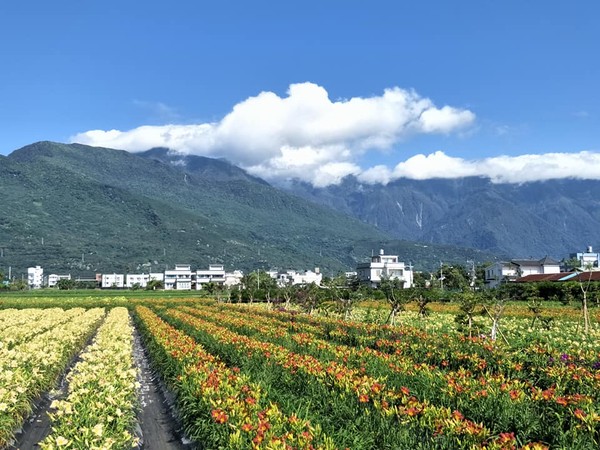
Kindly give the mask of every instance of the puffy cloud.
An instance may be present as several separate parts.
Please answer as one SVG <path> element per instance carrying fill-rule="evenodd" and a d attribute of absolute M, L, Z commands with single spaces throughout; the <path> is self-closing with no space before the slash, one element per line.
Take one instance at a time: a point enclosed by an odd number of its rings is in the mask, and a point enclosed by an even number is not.
<path fill-rule="evenodd" d="M 588 179 L 600 179 L 600 153 L 587 151 L 576 153 L 561 153 L 531 154 L 516 156 L 504 156 L 494 157 L 477 160 L 467 160 L 456 157 L 451 157 L 439 151 L 428 155 L 418 154 L 398 164 L 392 169 L 382 166 L 376 166 L 364 171 L 358 175 L 359 180 L 368 184 L 386 184 L 393 180 L 401 178 L 419 179 L 442 178 L 457 178 L 469 176 L 476 176 L 489 178 L 493 183 L 520 183 L 553 179 L 569 178 Z"/>
<path fill-rule="evenodd" d="M 320 186 L 340 182 L 343 177 L 350 174 L 359 175 L 360 169 L 354 161 L 368 151 L 386 149 L 411 135 L 437 133 L 445 134 L 461 130 L 473 124 L 476 116 L 470 111 L 447 106 L 437 108 L 430 99 L 420 97 L 417 93 L 396 87 L 387 89 L 379 96 L 361 97 L 332 101 L 323 87 L 308 82 L 290 85 L 286 98 L 271 92 L 262 92 L 235 105 L 230 113 L 218 122 L 186 125 L 142 126 L 128 131 L 112 130 L 93 130 L 74 135 L 70 141 L 91 145 L 117 148 L 132 151 L 140 151 L 155 147 L 166 147 L 181 153 L 223 157 L 255 174 L 270 180 L 296 177 Z"/>

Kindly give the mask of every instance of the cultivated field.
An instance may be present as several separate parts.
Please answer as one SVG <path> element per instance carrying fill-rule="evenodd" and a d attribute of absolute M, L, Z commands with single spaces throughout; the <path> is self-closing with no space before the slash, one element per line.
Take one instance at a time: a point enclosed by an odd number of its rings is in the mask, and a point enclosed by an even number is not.
<path fill-rule="evenodd" d="M 0 298 L 0 448 L 40 448 L 115 449 L 137 448 L 272 449 L 597 449 L 600 441 L 600 330 L 595 319 L 590 334 L 584 337 L 575 311 L 567 308 L 551 324 L 534 322 L 523 307 L 509 307 L 498 323 L 498 339 L 490 339 L 491 318 L 477 316 L 474 338 L 459 328 L 447 306 L 435 306 L 430 317 L 420 318 L 414 311 L 400 314 L 396 327 L 375 323 L 386 312 L 358 310 L 353 315 L 362 320 L 346 321 L 258 305 L 227 304 L 201 299 L 75 298 L 27 298 L 9 301 Z M 155 389 L 162 392 L 171 421 L 162 420 L 179 442 L 168 446 L 151 427 L 153 410 L 140 389 L 148 369 L 157 375 Z M 45 418 L 49 425 L 36 435 L 27 424 L 33 412 Z M 150 369 L 145 367 L 136 351 L 149 361 Z"/>

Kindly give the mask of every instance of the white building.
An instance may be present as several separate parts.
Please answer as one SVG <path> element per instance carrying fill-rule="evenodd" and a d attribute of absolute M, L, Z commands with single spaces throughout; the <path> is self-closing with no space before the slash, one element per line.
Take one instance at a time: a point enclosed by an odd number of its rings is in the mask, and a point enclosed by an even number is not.
<path fill-rule="evenodd" d="M 195 286 L 196 290 L 202 289 L 202 286 L 208 283 L 213 283 L 221 285 L 225 284 L 225 273 L 224 266 L 219 264 L 210 264 L 208 270 L 197 270 L 195 273 Z"/>
<path fill-rule="evenodd" d="M 518 277 L 518 270 L 517 266 L 509 262 L 497 262 L 490 266 L 486 267 L 485 272 L 485 278 L 484 282 L 486 287 L 493 288 L 504 282 L 513 281 Z"/>
<path fill-rule="evenodd" d="M 413 274 L 412 267 L 400 261 L 398 256 L 394 255 L 385 255 L 382 248 L 379 254 L 372 256 L 370 262 L 358 264 L 356 269 L 358 280 L 362 283 L 369 284 L 374 287 L 377 287 L 383 277 L 404 281 L 403 288 L 409 288 L 413 286 Z"/>
<path fill-rule="evenodd" d="M 526 259 L 524 260 L 512 260 L 511 263 L 517 267 L 517 273 L 519 277 L 535 274 L 551 274 L 560 273 L 560 263 L 547 256 L 539 260 Z"/>
<path fill-rule="evenodd" d="M 164 290 L 192 290 L 192 273 L 190 265 L 180 264 L 176 264 L 174 270 L 166 270 L 164 274 Z"/>
<path fill-rule="evenodd" d="M 229 287 L 241 285 L 242 284 L 243 272 L 239 270 L 234 270 L 233 272 L 229 273 L 225 273 L 224 280 L 224 286 L 229 288 Z"/>
<path fill-rule="evenodd" d="M 34 289 L 38 289 L 42 287 L 43 283 L 43 268 L 40 266 L 33 267 L 29 267 L 27 270 L 28 276 L 28 284 L 29 288 Z"/>
<path fill-rule="evenodd" d="M 47 283 L 48 287 L 55 287 L 61 279 L 71 280 L 71 275 L 69 274 L 65 275 L 53 274 L 49 274 L 48 277 Z"/>
<path fill-rule="evenodd" d="M 578 260 L 581 268 L 585 268 L 589 267 L 594 268 L 600 268 L 600 253 L 594 252 L 591 246 L 588 246 L 586 252 L 575 253 L 570 255 L 570 258 Z"/>
<path fill-rule="evenodd" d="M 548 274 L 560 273 L 560 263 L 548 257 L 540 259 L 515 259 L 508 262 L 498 262 L 490 266 L 485 269 L 485 285 L 490 288 L 496 287 L 501 283 L 514 281 L 518 278 L 529 275 Z"/>
<path fill-rule="evenodd" d="M 122 274 L 118 274 L 114 273 L 112 274 L 102 274 L 101 281 L 101 288 L 123 288 L 124 286 L 125 276 Z"/>
<path fill-rule="evenodd" d="M 313 283 L 320 286 L 322 279 L 322 275 L 319 268 L 315 268 L 315 271 L 308 270 L 300 272 L 299 271 L 291 270 L 277 275 L 277 281 L 279 286 L 300 285 L 311 284 Z"/>

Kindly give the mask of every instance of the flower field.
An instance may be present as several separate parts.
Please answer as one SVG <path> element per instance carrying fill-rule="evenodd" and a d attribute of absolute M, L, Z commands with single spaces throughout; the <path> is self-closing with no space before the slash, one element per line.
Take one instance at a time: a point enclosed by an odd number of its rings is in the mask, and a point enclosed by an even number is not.
<path fill-rule="evenodd" d="M 205 449 L 600 449 L 600 330 L 596 323 L 589 335 L 583 336 L 576 321 L 557 322 L 552 329 L 532 329 L 529 317 L 503 317 L 503 338 L 493 342 L 486 334 L 470 338 L 458 332 L 450 314 L 437 313 L 424 320 L 409 312 L 402 317 L 402 325 L 393 326 L 357 321 L 349 321 L 253 306 L 194 300 L 147 300 L 99 302 L 100 309 L 87 300 L 83 309 L 70 298 L 68 307 L 0 309 L 0 449 L 9 445 L 14 434 L 30 414 L 37 398 L 55 389 L 59 378 L 65 374 L 65 392 L 56 396 L 47 413 L 53 430 L 37 445 L 44 449 L 73 448 L 123 449 L 140 446 L 140 429 L 139 372 L 133 357 L 135 332 L 156 373 L 174 400 L 173 412 L 184 436 Z"/>

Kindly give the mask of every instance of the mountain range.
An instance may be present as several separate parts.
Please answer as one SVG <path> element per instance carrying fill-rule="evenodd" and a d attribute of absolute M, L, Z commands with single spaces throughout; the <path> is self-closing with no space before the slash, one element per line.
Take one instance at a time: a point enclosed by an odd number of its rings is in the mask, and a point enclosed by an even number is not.
<path fill-rule="evenodd" d="M 0 157 L 0 272 L 23 273 L 28 266 L 41 265 L 47 273 L 91 274 L 97 272 L 133 273 L 164 270 L 178 263 L 186 263 L 200 269 L 211 263 L 224 263 L 227 269 L 305 269 L 319 267 L 327 275 L 352 269 L 382 247 L 389 253 L 396 253 L 420 270 L 434 268 L 439 262 L 490 261 L 498 254 L 451 245 L 416 242 L 389 230 L 378 222 L 365 223 L 337 206 L 325 204 L 315 195 L 310 200 L 276 187 L 223 160 L 192 156 L 181 156 L 160 148 L 138 153 L 73 144 L 37 142 Z"/>
<path fill-rule="evenodd" d="M 597 246 L 600 242 L 600 180 L 561 179 L 517 184 L 496 184 L 486 178 L 470 177 L 455 179 L 435 179 L 423 180 L 399 179 L 387 184 L 364 184 L 351 176 L 345 178 L 342 183 L 322 188 L 295 181 L 286 184 L 285 188 L 290 192 L 357 218 L 394 237 L 428 243 L 440 243 L 473 248 L 513 258 L 540 258 L 548 255 L 560 260 L 572 253 L 583 251 L 589 246 Z"/>

